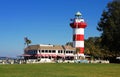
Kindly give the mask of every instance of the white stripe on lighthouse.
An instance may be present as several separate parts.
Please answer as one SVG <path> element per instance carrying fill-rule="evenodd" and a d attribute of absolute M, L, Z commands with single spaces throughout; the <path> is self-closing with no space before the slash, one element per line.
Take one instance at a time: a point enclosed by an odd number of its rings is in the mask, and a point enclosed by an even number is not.
<path fill-rule="evenodd" d="M 84 36 L 84 28 L 74 28 L 73 30 L 73 34 L 83 34 Z"/>
<path fill-rule="evenodd" d="M 84 49 L 84 41 L 75 41 L 77 40 L 73 41 L 73 46 L 76 47 L 83 47 Z"/>

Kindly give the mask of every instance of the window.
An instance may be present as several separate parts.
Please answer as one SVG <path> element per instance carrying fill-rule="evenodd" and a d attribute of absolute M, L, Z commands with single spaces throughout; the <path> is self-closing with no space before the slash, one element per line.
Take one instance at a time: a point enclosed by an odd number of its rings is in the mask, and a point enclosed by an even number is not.
<path fill-rule="evenodd" d="M 71 53 L 70 50 L 69 53 Z"/>
<path fill-rule="evenodd" d="M 65 52 L 68 53 L 68 51 Z"/>
<path fill-rule="evenodd" d="M 37 54 L 37 50 L 35 50 L 35 54 Z"/>
<path fill-rule="evenodd" d="M 45 53 L 48 53 L 48 50 L 45 50 Z"/>
<path fill-rule="evenodd" d="M 70 52 L 73 53 L 73 51 Z"/>
<path fill-rule="evenodd" d="M 60 53 L 60 50 L 58 50 L 58 53 Z"/>
<path fill-rule="evenodd" d="M 62 54 L 62 49 L 61 52 Z"/>
<path fill-rule="evenodd" d="M 42 50 L 42 53 L 44 53 L 44 50 Z"/>
<path fill-rule="evenodd" d="M 49 50 L 49 53 L 51 53 L 51 50 Z"/>
<path fill-rule="evenodd" d="M 36 50 L 35 51 L 34 49 L 33 54 L 36 54 Z"/>
<path fill-rule="evenodd" d="M 53 50 L 52 49 L 52 53 L 55 53 L 57 51 Z"/>
<path fill-rule="evenodd" d="M 62 50 L 58 50 L 58 53 L 63 53 L 63 51 Z"/>

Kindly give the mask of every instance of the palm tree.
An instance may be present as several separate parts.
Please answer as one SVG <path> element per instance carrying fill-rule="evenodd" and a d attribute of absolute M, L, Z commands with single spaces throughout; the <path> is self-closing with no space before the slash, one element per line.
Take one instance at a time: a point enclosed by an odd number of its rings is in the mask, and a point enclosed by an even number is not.
<path fill-rule="evenodd" d="M 26 44 L 27 46 L 32 43 L 31 40 L 30 40 L 26 37 L 24 38 L 25 42 L 25 46 Z"/>

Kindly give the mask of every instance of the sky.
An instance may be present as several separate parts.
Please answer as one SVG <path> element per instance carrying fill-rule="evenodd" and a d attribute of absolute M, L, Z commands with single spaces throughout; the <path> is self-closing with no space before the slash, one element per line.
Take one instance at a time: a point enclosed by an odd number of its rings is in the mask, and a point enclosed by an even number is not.
<path fill-rule="evenodd" d="M 24 48 L 25 47 L 24 42 L 24 37 L 27 37 L 33 42 L 31 43 L 32 45 L 37 44 L 48 44 L 61 45 L 65 45 L 67 41 L 68 42 L 71 42 L 72 40 L 72 29 L 69 24 L 70 24 L 71 20 L 69 19 L 74 18 L 75 13 L 79 11 L 82 13 L 82 16 L 87 24 L 87 26 L 85 29 L 85 39 L 89 38 L 90 37 L 100 36 L 101 33 L 100 32 L 96 30 L 97 25 L 100 20 L 101 15 L 104 9 L 105 11 L 106 7 L 106 6 L 108 2 L 113 1 L 111 0 L 0 0 L 0 56 L 14 57 L 23 54 Z"/>

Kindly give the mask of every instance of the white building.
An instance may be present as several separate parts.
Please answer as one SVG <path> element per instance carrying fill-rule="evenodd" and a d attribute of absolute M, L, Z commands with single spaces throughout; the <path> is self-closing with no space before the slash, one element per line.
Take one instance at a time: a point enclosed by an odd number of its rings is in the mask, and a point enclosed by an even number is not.
<path fill-rule="evenodd" d="M 62 60 L 73 60 L 74 58 L 75 48 L 71 47 L 72 46 L 67 46 L 53 45 L 45 45 L 41 44 L 39 45 L 31 45 L 25 48 L 23 56 L 25 57 L 23 58 L 27 60 L 30 59 L 34 59 L 41 60 L 45 59 L 46 61 L 46 59 L 51 61 Z"/>

